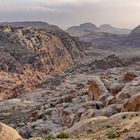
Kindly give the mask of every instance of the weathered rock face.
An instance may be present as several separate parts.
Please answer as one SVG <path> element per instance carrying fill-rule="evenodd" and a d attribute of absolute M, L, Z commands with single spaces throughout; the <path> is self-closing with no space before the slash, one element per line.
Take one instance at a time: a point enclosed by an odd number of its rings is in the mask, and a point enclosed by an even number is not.
<path fill-rule="evenodd" d="M 8 53 L 15 59 L 20 63 L 25 65 L 27 64 L 31 64 L 33 68 L 41 70 L 42 71 L 43 69 L 46 73 L 50 71 L 49 68 L 53 70 L 51 71 L 60 71 L 64 69 L 71 63 L 71 57 L 68 52 L 63 45 L 59 39 L 45 32 L 40 31 L 35 29 L 29 28 L 13 28 L 9 26 L 2 26 L 1 29 L 0 41 L 1 45 L 1 51 L 4 51 Z M 65 66 L 61 64 L 65 62 Z M 54 67 L 55 65 L 57 68 L 57 69 Z M 48 65 L 50 66 L 52 67 L 48 67 Z"/>
<path fill-rule="evenodd" d="M 70 53 L 71 57 L 73 60 L 78 59 L 83 55 L 83 51 L 88 44 L 81 41 L 79 41 L 79 39 L 75 37 L 70 36 L 69 34 L 64 32 L 64 31 L 57 30 L 57 31 L 52 29 L 50 30 L 47 29 L 46 31 L 51 34 L 59 38 L 60 38 L 60 39 L 62 43 L 68 51 Z"/>
<path fill-rule="evenodd" d="M 0 123 L 0 140 L 23 140 L 16 130 L 15 130 L 12 128 L 2 123 Z"/>
<path fill-rule="evenodd" d="M 78 41 L 74 44 L 75 46 L 72 44 L 67 45 L 67 47 L 63 46 L 69 41 L 66 40 L 64 45 L 59 37 L 50 33 L 38 29 L 34 29 L 30 27 L 12 27 L 8 25 L 2 25 L 4 26 L 0 26 L 0 70 L 1 74 L 0 77 L 1 95 L 1 99 L 8 97 L 8 98 L 15 94 L 14 96 L 17 96 L 20 92 L 20 90 L 25 88 L 30 88 L 46 79 L 50 76 L 57 73 L 61 73 L 72 65 L 72 59 L 75 59 L 77 54 L 73 54 L 72 52 L 79 53 L 80 50 L 76 49 L 76 52 L 75 49 L 76 48 Z M 71 38 L 72 42 L 73 44 L 75 42 Z M 71 48 L 72 50 L 68 50 L 68 48 Z M 66 38 L 69 39 L 69 37 Z M 80 43 L 79 46 L 80 48 Z"/>

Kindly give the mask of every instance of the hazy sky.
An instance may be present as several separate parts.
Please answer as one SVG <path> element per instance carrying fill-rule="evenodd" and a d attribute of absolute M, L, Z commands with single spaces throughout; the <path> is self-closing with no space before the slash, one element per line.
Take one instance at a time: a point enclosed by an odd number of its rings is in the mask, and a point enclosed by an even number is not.
<path fill-rule="evenodd" d="M 139 24 L 140 24 L 140 0 L 0 0 L 0 21 L 13 21 L 34 20 L 40 20 L 45 21 L 49 23 L 58 25 L 63 28 L 65 28 L 72 25 L 79 25 L 80 23 L 89 22 L 95 23 L 97 25 L 108 23 L 112 24 L 113 26 L 122 27 L 133 28 Z"/>

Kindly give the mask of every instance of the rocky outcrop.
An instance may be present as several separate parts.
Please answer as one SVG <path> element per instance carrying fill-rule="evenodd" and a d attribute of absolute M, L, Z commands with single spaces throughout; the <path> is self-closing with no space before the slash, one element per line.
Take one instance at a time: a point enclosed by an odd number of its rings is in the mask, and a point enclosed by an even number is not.
<path fill-rule="evenodd" d="M 48 24 L 48 23 L 40 21 L 24 21 L 22 22 L 10 22 L 0 23 L 0 25 L 10 25 L 14 27 L 24 27 L 28 28 L 30 27 L 40 30 L 44 31 L 44 30 L 48 33 L 59 38 L 64 46 L 65 48 L 66 46 L 66 48 L 70 54 L 73 60 L 80 58 L 80 57 L 82 54 L 82 52 L 85 47 L 85 46 L 89 46 L 90 45 L 81 41 L 78 40 L 80 39 L 71 36 L 69 35 L 60 28 L 57 26 Z"/>
<path fill-rule="evenodd" d="M 81 58 L 81 56 L 83 56 L 84 52 L 83 54 L 83 50 L 85 50 L 88 45 L 89 47 L 89 44 L 79 40 L 79 38 L 70 36 L 69 34 L 63 31 L 57 30 L 57 31 L 52 29 L 50 30 L 47 29 L 46 31 L 50 34 L 51 34 L 57 37 L 61 40 L 62 44 L 63 44 L 70 54 L 72 59 L 75 60 Z"/>
<path fill-rule="evenodd" d="M 39 83 L 49 78 L 49 77 L 58 73 L 61 73 L 67 69 L 72 65 L 74 59 L 80 57 L 80 49 L 77 48 L 78 47 L 80 48 L 81 44 L 78 41 L 74 40 L 68 36 L 67 37 L 67 41 L 66 39 L 64 44 L 62 42 L 58 35 L 54 35 L 51 33 L 37 29 L 36 29 L 29 27 L 13 27 L 9 25 L 2 25 L 4 26 L 0 26 L 0 70 L 1 74 L 4 73 L 4 75 L 0 75 L 1 85 L 0 83 L 1 89 L 1 99 L 6 98 L 13 97 L 11 96 L 15 97 L 20 94 L 21 91 L 24 91 L 24 89 L 30 89 Z M 9 76 L 9 79 L 7 79 L 7 76 Z M 70 43 L 67 45 L 65 44 Z"/>
<path fill-rule="evenodd" d="M 137 77 L 137 73 L 134 71 L 127 71 L 124 75 L 123 80 L 129 82 L 133 80 Z"/>
<path fill-rule="evenodd" d="M 95 117 L 88 119 L 83 120 L 77 123 L 72 127 L 64 131 L 64 132 L 69 134 L 71 139 L 76 139 L 78 138 L 82 140 L 87 139 L 97 139 L 106 140 L 110 139 L 127 140 L 138 140 L 140 137 L 139 133 L 140 129 L 140 125 L 139 127 L 140 122 L 139 113 L 132 112 L 128 112 L 126 113 L 119 113 L 114 115 L 110 117 L 105 117 L 101 116 L 99 117 Z M 55 136 L 59 133 L 57 133 L 53 135 Z"/>

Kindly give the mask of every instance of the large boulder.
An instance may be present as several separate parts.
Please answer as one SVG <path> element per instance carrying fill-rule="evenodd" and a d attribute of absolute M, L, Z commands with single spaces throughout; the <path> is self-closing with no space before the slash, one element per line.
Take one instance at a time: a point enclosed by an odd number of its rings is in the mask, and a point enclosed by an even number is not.
<path fill-rule="evenodd" d="M 140 80 L 138 76 L 136 79 L 130 82 L 126 83 L 123 89 L 121 90 L 123 91 L 121 91 L 115 96 L 117 103 L 124 103 L 124 100 L 130 98 L 130 97 L 139 93 L 140 93 Z"/>
<path fill-rule="evenodd" d="M 111 105 L 110 105 L 106 107 L 101 110 L 101 114 L 100 115 L 109 117 L 120 112 L 122 107 L 122 105 L 120 104 L 113 104 Z"/>
<path fill-rule="evenodd" d="M 20 136 L 16 130 L 2 123 L 0 123 L 0 140 L 23 140 L 21 136 Z"/>
<path fill-rule="evenodd" d="M 140 111 L 140 93 L 138 94 L 137 94 L 126 100 L 125 103 L 124 103 L 121 111 L 123 112 L 134 111 Z"/>
<path fill-rule="evenodd" d="M 69 129 L 65 130 L 65 132 L 72 133 L 80 132 L 80 131 L 84 129 L 85 126 L 93 122 L 100 122 L 108 120 L 108 118 L 103 116 L 98 116 L 100 117 L 95 117 L 88 119 L 90 118 L 83 120 L 82 120 L 74 125 Z"/>
<path fill-rule="evenodd" d="M 123 79 L 124 81 L 129 82 L 133 80 L 137 77 L 137 73 L 134 71 L 128 71 L 124 74 Z"/>
<path fill-rule="evenodd" d="M 123 88 L 123 84 L 117 83 L 119 82 L 114 82 L 110 87 L 110 93 L 114 96 L 119 93 L 122 89 Z"/>
<path fill-rule="evenodd" d="M 109 93 L 108 92 L 105 86 L 102 81 L 101 81 L 99 77 L 97 77 L 92 80 L 88 81 L 88 85 L 89 85 L 88 91 L 89 95 L 92 100 L 98 100 L 98 98 L 102 95 Z"/>

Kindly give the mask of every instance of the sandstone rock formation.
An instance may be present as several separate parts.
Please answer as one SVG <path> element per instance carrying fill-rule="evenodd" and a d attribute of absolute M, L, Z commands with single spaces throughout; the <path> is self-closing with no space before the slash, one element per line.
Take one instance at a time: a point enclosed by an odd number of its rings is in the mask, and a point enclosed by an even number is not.
<path fill-rule="evenodd" d="M 16 130 L 15 130 L 12 128 L 2 123 L 0 123 L 0 140 L 23 140 Z"/>

